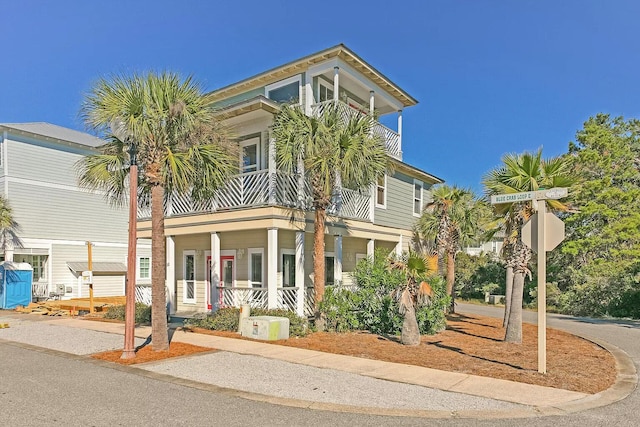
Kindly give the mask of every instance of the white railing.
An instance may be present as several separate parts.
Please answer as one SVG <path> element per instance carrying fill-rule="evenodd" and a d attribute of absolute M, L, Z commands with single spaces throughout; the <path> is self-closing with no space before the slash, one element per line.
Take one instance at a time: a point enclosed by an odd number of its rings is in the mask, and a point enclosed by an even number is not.
<path fill-rule="evenodd" d="M 399 134 L 378 122 L 376 122 L 373 127 L 373 134 L 378 136 L 385 142 L 388 154 L 393 157 L 400 160 L 401 158 L 401 142 Z M 356 109 L 341 101 L 329 100 L 311 106 L 312 110 L 312 114 L 320 114 L 325 110 L 327 106 L 337 103 L 340 115 L 343 120 L 347 120 L 354 115 L 365 115 L 362 111 Z"/>
<path fill-rule="evenodd" d="M 267 297 L 268 298 L 267 288 L 230 287 L 218 287 L 218 292 L 222 294 L 222 305 L 225 307 L 239 307 L 245 304 L 249 304 L 253 308 L 262 308 L 266 309 L 268 305 Z"/>
<path fill-rule="evenodd" d="M 277 308 L 297 312 L 298 288 L 294 287 L 279 287 L 277 290 Z"/>
<path fill-rule="evenodd" d="M 135 301 L 138 303 L 143 303 L 147 305 L 152 305 L 152 290 L 151 286 L 136 285 L 135 290 Z"/>
<path fill-rule="evenodd" d="M 217 192 L 213 199 L 202 201 L 197 201 L 187 194 L 173 194 L 167 197 L 165 204 L 165 216 L 169 216 L 214 212 L 223 210 L 271 205 L 288 207 L 308 210 L 312 210 L 312 200 L 310 184 L 308 178 L 301 179 L 299 175 L 285 173 L 278 170 L 271 181 L 267 169 L 233 176 L 225 186 Z M 328 209 L 328 214 L 355 219 L 370 220 L 370 195 L 357 191 L 342 188 L 333 198 L 333 202 Z M 149 218 L 151 214 L 149 207 L 138 207 L 138 218 Z"/>

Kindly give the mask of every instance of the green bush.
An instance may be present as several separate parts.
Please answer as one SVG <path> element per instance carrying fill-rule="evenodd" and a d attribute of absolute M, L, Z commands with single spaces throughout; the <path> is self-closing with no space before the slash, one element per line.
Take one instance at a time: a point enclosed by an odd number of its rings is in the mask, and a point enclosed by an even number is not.
<path fill-rule="evenodd" d="M 194 316 L 193 318 L 185 320 L 185 325 L 195 327 L 212 330 L 231 331 L 238 332 L 240 311 L 238 308 L 222 308 L 213 313 L 201 313 Z M 289 332 L 290 336 L 305 336 L 308 332 L 309 328 L 307 320 L 296 315 L 296 313 L 282 309 L 268 309 L 252 308 L 250 312 L 250 316 L 268 316 L 285 317 L 289 319 Z"/>
<path fill-rule="evenodd" d="M 151 306 L 141 303 L 136 303 L 135 308 L 135 323 L 138 324 L 151 323 Z M 125 305 L 115 305 L 108 308 L 107 312 L 104 314 L 104 318 L 109 319 L 114 319 L 124 321 L 125 319 Z"/>
<path fill-rule="evenodd" d="M 397 304 L 391 297 L 391 292 L 406 281 L 404 275 L 400 270 L 389 270 L 387 255 L 383 252 L 377 252 L 373 258 L 359 262 L 353 274 L 354 282 L 358 286 L 354 289 L 349 289 L 328 287 L 319 309 L 325 315 L 327 331 L 343 332 L 353 330 L 366 330 L 378 334 L 399 334 L 402 328 L 403 318 L 399 313 Z M 450 304 L 450 299 L 446 294 L 446 283 L 440 278 L 435 276 L 424 279 L 433 287 L 434 295 L 430 304 L 416 308 L 416 316 L 421 334 L 434 334 L 444 329 L 446 320 L 445 315 L 445 308 Z"/>

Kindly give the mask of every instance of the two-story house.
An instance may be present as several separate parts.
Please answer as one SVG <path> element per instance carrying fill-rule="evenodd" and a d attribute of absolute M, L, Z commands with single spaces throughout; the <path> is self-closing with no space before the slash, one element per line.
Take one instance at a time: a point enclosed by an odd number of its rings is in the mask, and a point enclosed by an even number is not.
<path fill-rule="evenodd" d="M 127 253 L 128 207 L 110 207 L 102 194 L 87 191 L 78 187 L 75 163 L 84 156 L 98 153 L 98 147 L 106 142 L 85 133 L 46 123 L 0 123 L 0 193 L 10 202 L 14 218 L 21 228 L 18 234 L 22 241 L 22 247 L 8 248 L 7 253 L 0 253 L 0 258 L 29 263 L 33 268 L 33 297 L 46 298 L 52 296 L 64 299 L 89 296 L 89 284 L 83 284 L 81 274 L 89 268 L 89 241 L 91 245 L 94 296 L 113 296 L 124 295 Z M 141 239 L 138 246 L 138 275 L 140 283 L 150 282 L 150 243 Z"/>
<path fill-rule="evenodd" d="M 313 306 L 313 215 L 309 207 L 309 187 L 302 174 L 290 176 L 276 168 L 274 142 L 270 135 L 270 125 L 282 102 L 297 104 L 312 116 L 330 103 L 337 103 L 345 114 L 375 114 L 379 117 L 395 116 L 395 131 L 379 123 L 374 131 L 384 138 L 395 172 L 380 178 L 367 195 L 342 188 L 339 203 L 330 209 L 327 224 L 325 261 L 327 285 L 349 285 L 356 263 L 379 248 L 400 253 L 408 249 L 412 236 L 412 227 L 429 197 L 429 188 L 442 180 L 403 161 L 402 110 L 418 102 L 384 75 L 341 44 L 272 69 L 209 93 L 210 100 L 217 106 L 220 116 L 239 138 L 241 171 L 211 200 L 199 204 L 180 195 L 167 200 L 165 224 L 167 255 L 167 282 L 172 306 L 181 312 L 207 311 L 223 306 L 237 306 L 244 303 L 266 308 L 288 308 L 301 315 L 310 313 Z M 150 238 L 151 224 L 147 214 L 139 212 L 138 236 Z"/>

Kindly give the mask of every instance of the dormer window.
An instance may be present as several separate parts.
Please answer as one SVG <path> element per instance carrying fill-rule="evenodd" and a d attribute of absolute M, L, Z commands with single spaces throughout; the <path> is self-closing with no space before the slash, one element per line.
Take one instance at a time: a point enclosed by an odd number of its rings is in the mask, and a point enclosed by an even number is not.
<path fill-rule="evenodd" d="M 281 103 L 300 104 L 301 82 L 301 76 L 299 75 L 271 84 L 265 87 L 265 96 L 274 101 Z"/>

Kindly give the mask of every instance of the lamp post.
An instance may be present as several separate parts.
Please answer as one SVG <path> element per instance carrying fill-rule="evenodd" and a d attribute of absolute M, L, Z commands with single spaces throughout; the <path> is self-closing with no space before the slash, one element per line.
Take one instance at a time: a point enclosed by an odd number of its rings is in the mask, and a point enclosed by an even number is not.
<path fill-rule="evenodd" d="M 136 228 L 137 216 L 137 179 L 138 175 L 136 159 L 136 145 L 128 138 L 129 143 L 130 169 L 129 173 L 130 185 L 129 216 L 128 243 L 127 272 L 125 291 L 126 300 L 125 313 L 125 329 L 124 348 L 121 359 L 136 358 L 134 343 L 135 319 L 135 285 L 137 232 Z"/>

